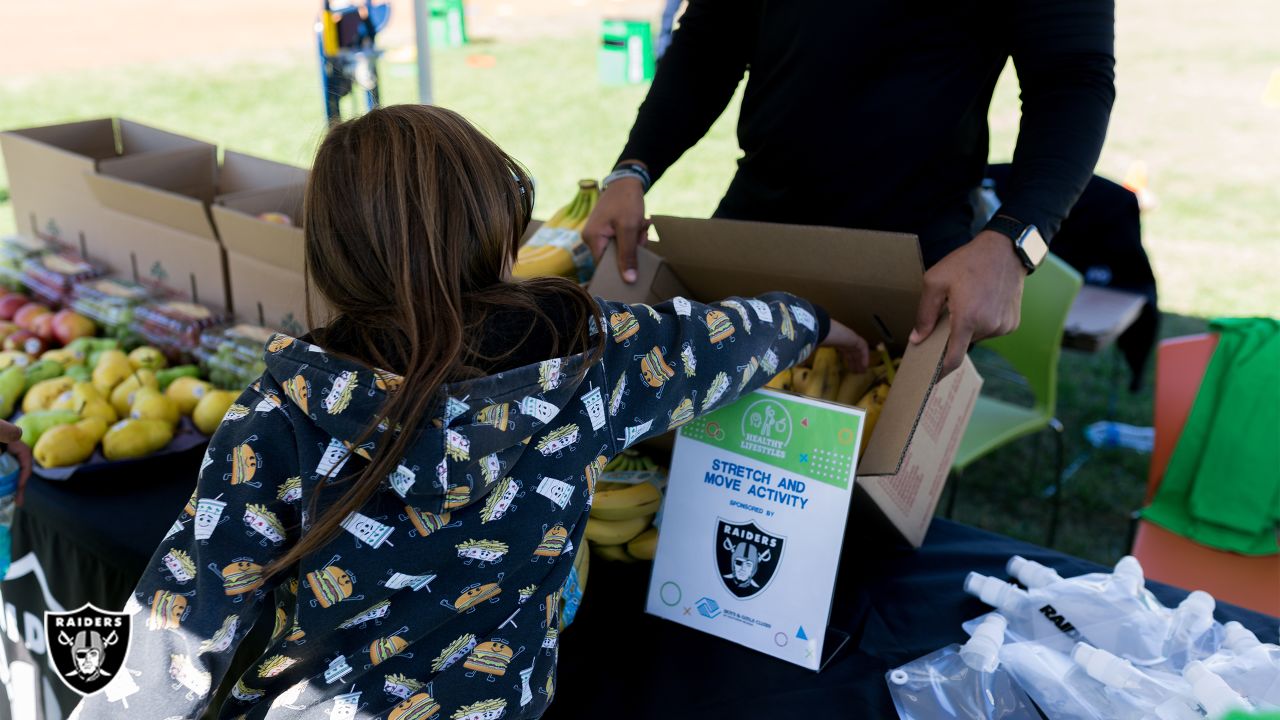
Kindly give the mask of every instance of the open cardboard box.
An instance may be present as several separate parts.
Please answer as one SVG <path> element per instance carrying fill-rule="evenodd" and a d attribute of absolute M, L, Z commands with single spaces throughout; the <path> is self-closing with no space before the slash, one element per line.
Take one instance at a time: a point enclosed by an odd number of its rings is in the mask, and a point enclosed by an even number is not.
<path fill-rule="evenodd" d="M 211 144 L 122 119 L 105 118 L 49 126 L 12 130 L 0 133 L 0 149 L 4 156 L 18 229 L 22 234 L 79 250 L 82 237 L 94 234 L 104 213 L 81 178 L 87 172 L 117 172 L 127 174 L 138 168 L 163 166 L 173 154 L 194 151 L 210 154 L 216 151 Z"/>
<path fill-rule="evenodd" d="M 922 287 L 923 266 L 916 236 L 872 231 L 721 220 L 702 220 L 657 216 L 652 219 L 660 240 L 638 250 L 638 281 L 629 285 L 620 280 L 612 247 L 603 257 L 588 290 L 593 294 L 614 301 L 656 303 L 681 294 L 704 302 L 781 290 L 812 300 L 872 343 L 884 342 L 894 356 L 902 355 L 902 364 L 870 442 L 863 445 L 854 502 L 870 502 L 909 543 L 921 545 L 982 383 L 969 361 L 939 383 L 940 370 L 949 332 L 944 322 L 923 344 L 908 344 Z"/>
<path fill-rule="evenodd" d="M 93 196 L 105 210 L 101 225 L 86 236 L 84 244 L 88 256 L 104 261 L 118 274 L 163 288 L 169 295 L 201 303 L 229 315 L 235 309 L 230 298 L 224 252 L 208 208 L 223 198 L 236 198 L 283 186 L 294 186 L 305 180 L 306 170 L 238 153 L 227 151 L 220 165 L 211 147 L 172 152 L 165 162 L 108 168 L 83 176 Z"/>
<path fill-rule="evenodd" d="M 302 227 L 266 221 L 258 217 L 264 213 L 283 213 L 295 223 L 301 222 L 304 185 L 295 184 L 220 198 L 212 207 L 213 220 L 226 251 L 232 302 L 241 321 L 260 324 L 297 335 L 308 330 L 304 275 L 304 236 Z M 317 296 L 313 296 L 313 309 L 318 312 L 317 320 L 323 324 L 325 315 Z"/>

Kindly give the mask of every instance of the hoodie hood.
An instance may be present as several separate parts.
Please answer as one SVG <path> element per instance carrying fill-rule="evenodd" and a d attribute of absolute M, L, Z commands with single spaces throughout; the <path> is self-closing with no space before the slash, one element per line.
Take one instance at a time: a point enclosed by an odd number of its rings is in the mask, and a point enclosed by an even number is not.
<path fill-rule="evenodd" d="M 443 386 L 417 431 L 419 436 L 388 481 L 390 488 L 422 509 L 438 514 L 477 503 L 529 452 L 555 456 L 561 447 L 576 443 L 581 431 L 574 421 L 541 436 L 534 447 L 532 438 L 553 421 L 577 394 L 584 354 L 545 361 L 470 381 Z M 391 394 L 399 391 L 402 377 L 329 354 L 317 345 L 279 333 L 269 341 L 265 354 L 268 375 L 275 381 L 296 412 L 332 438 L 329 451 L 372 458 L 380 444 L 391 440 L 384 422 L 361 446 L 355 446 Z"/>

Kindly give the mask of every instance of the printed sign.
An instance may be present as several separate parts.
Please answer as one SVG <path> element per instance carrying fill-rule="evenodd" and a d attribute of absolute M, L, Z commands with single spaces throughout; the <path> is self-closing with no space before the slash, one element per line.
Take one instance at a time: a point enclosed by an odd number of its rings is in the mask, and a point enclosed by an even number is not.
<path fill-rule="evenodd" d="M 863 422 L 862 410 L 763 389 L 683 427 L 677 435 L 646 611 L 815 670 L 820 668 L 841 545 L 856 472 Z"/>

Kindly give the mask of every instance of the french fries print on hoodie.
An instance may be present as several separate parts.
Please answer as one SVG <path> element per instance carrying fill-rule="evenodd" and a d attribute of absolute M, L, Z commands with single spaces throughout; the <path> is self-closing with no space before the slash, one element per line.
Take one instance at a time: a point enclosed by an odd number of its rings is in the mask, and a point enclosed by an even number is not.
<path fill-rule="evenodd" d="M 266 348 L 267 371 L 231 408 L 209 444 L 196 491 L 159 547 L 126 608 L 134 617 L 126 667 L 103 692 L 85 699 L 77 711 L 82 719 L 198 717 L 221 682 L 232 686 L 219 718 L 386 718 L 390 720 L 531 718 L 540 716 L 553 696 L 560 627 L 560 594 L 583 536 L 595 480 L 605 463 L 627 446 L 674 428 L 765 384 L 761 358 L 775 372 L 799 362 L 818 340 L 813 306 L 791 295 L 778 293 L 706 306 L 680 298 L 654 307 L 599 301 L 605 323 L 592 322 L 593 338 L 604 332 L 602 358 L 590 364 L 586 355 L 552 359 L 445 388 L 410 451 L 368 504 L 342 520 L 342 533 L 297 566 L 264 580 L 262 569 L 309 531 L 308 502 L 318 490 L 320 508 L 331 506 L 344 490 L 326 479 L 356 472 L 395 429 L 380 427 L 366 443 L 354 445 L 400 379 L 330 354 L 305 341 L 277 334 Z M 241 639 L 259 622 L 273 624 L 271 644 L 242 677 L 223 677 Z"/>

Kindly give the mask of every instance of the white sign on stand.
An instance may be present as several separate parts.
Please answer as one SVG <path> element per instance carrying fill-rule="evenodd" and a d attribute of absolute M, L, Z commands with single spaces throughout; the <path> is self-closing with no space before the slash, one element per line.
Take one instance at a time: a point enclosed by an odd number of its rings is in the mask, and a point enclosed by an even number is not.
<path fill-rule="evenodd" d="M 817 671 L 840 646 L 828 647 L 826 635 L 839 557 L 856 470 L 863 425 L 863 410 L 763 389 L 681 428 L 676 441 L 646 611 Z"/>

